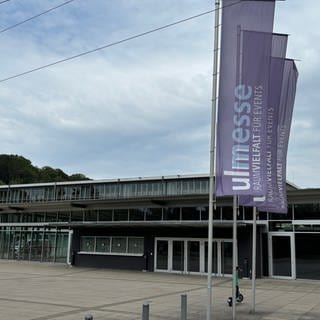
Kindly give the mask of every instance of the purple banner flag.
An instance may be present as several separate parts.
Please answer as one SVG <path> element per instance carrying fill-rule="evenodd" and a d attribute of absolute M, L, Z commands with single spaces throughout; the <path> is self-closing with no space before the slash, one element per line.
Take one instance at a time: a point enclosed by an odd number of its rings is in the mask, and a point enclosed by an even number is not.
<path fill-rule="evenodd" d="M 216 186 L 216 196 L 233 195 L 264 195 L 267 189 L 261 178 L 264 170 L 261 164 L 261 151 L 262 141 L 257 139 L 264 139 L 263 133 L 255 134 L 254 130 L 258 130 L 258 127 L 262 120 L 258 112 L 266 107 L 266 94 L 268 90 L 268 81 L 270 62 L 273 24 L 274 12 L 274 1 L 253 1 L 225 0 L 222 16 L 221 47 L 218 121 L 217 126 Z M 259 31 L 261 33 L 243 32 L 243 30 Z M 263 31 L 267 34 L 262 36 Z"/>
<path fill-rule="evenodd" d="M 267 163 L 267 192 L 265 197 L 250 197 L 246 196 L 240 197 L 240 204 L 246 206 L 256 206 L 260 211 L 264 211 L 280 213 L 287 213 L 286 179 L 286 163 L 288 144 L 293 110 L 298 74 L 297 69 L 293 60 L 285 59 L 283 66 L 283 78 L 281 87 L 281 91 L 279 99 L 279 108 L 275 114 L 276 120 L 272 126 L 275 130 L 276 134 L 269 137 L 274 140 L 268 154 L 266 159 Z M 269 158 L 270 160 L 270 168 L 269 165 Z"/>
<path fill-rule="evenodd" d="M 281 95 L 279 113 L 279 118 L 277 136 L 276 170 L 276 178 L 274 181 L 272 197 L 267 195 L 266 200 L 258 206 L 260 211 L 264 211 L 280 213 L 287 213 L 287 204 L 286 171 L 287 154 L 293 110 L 298 76 L 298 71 L 293 60 L 286 59 L 284 65 L 283 82 L 281 91 Z"/>
<path fill-rule="evenodd" d="M 265 202 L 271 203 L 276 206 L 280 205 L 279 203 L 275 203 L 276 199 L 275 195 L 277 187 L 276 186 L 277 143 L 277 134 L 279 118 L 279 113 L 281 93 L 283 78 L 287 41 L 287 35 L 279 34 L 272 34 L 272 54 L 269 73 L 269 90 L 267 99 L 268 103 L 267 107 L 265 110 L 266 114 L 265 123 L 262 124 L 265 128 L 266 142 L 263 168 L 265 166 L 264 176 L 262 178 L 266 186 L 266 193 L 261 197 L 254 200 L 254 197 L 250 196 L 240 196 L 239 201 L 239 205 L 250 206 L 254 206 L 258 207 L 267 203 Z"/>

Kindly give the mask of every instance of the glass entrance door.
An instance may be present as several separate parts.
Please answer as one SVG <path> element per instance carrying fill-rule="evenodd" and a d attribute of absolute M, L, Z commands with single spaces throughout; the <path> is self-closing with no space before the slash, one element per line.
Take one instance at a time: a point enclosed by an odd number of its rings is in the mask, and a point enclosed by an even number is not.
<path fill-rule="evenodd" d="M 275 234 L 269 234 L 269 259 L 269 263 L 270 263 L 269 267 L 271 272 L 271 276 L 276 277 L 295 278 L 295 266 L 294 247 L 293 234 L 288 234 L 279 233 Z"/>
<path fill-rule="evenodd" d="M 188 238 L 183 239 L 157 238 L 155 244 L 155 271 L 187 273 L 207 273 L 208 268 L 208 241 L 204 239 L 196 239 Z M 231 275 L 232 273 L 232 240 L 224 239 L 214 239 L 213 242 L 212 267 L 212 273 L 218 276 Z"/>
<path fill-rule="evenodd" d="M 222 276 L 228 274 L 226 275 L 232 274 L 232 253 L 233 255 L 232 248 L 233 246 L 231 241 L 221 241 L 221 259 L 222 257 L 221 266 L 221 274 Z"/>
<path fill-rule="evenodd" d="M 156 258 L 156 269 L 161 270 L 168 270 L 168 240 L 159 240 L 157 241 Z"/>
<path fill-rule="evenodd" d="M 184 241 L 180 240 L 182 241 L 172 241 L 172 270 L 175 271 L 184 271 L 184 246 Z"/>
<path fill-rule="evenodd" d="M 212 273 L 214 274 L 218 274 L 218 245 L 217 241 L 214 241 L 212 244 L 212 251 L 213 249 L 212 256 Z M 204 265 L 206 274 L 208 271 L 208 243 L 206 240 L 204 249 L 205 251 L 205 265 Z"/>
<path fill-rule="evenodd" d="M 187 244 L 187 271 L 190 272 L 200 272 L 200 241 L 188 241 Z"/>

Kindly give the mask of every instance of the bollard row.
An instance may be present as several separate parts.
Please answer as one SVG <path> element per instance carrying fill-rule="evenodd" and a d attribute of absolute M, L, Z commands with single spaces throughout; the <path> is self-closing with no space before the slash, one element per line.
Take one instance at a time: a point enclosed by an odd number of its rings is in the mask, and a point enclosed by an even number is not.
<path fill-rule="evenodd" d="M 187 320 L 187 296 L 186 294 L 182 294 L 181 297 L 181 320 Z M 150 306 L 149 308 L 149 303 L 144 303 L 142 307 L 142 320 L 149 320 L 149 312 Z M 86 314 L 84 320 L 93 320 L 93 316 L 90 314 Z"/>

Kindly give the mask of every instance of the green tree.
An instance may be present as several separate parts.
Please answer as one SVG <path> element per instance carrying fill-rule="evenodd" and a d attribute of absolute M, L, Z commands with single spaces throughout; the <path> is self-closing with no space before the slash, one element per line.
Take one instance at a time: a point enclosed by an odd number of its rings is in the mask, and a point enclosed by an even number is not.
<path fill-rule="evenodd" d="M 0 157 L 0 184 L 22 184 L 42 182 L 57 182 L 68 181 L 85 180 L 89 180 L 85 175 L 78 173 L 70 175 L 70 176 L 64 172 L 60 169 L 55 169 L 45 165 L 42 169 L 32 165 L 31 161 L 21 156 L 17 155 L 12 155 L 2 154 Z"/>

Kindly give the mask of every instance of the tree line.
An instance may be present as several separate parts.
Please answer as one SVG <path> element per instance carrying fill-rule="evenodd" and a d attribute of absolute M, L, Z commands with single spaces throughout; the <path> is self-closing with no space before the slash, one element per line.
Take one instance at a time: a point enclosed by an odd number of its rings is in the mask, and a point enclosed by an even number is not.
<path fill-rule="evenodd" d="M 73 181 L 86 180 L 90 179 L 81 173 L 77 173 L 69 175 L 62 170 L 58 168 L 53 168 L 49 166 L 45 166 L 41 168 L 32 165 L 32 163 L 30 160 L 18 155 L 14 155 L 0 154 L 0 184 L 20 184 L 31 183 L 52 182 Z"/>

